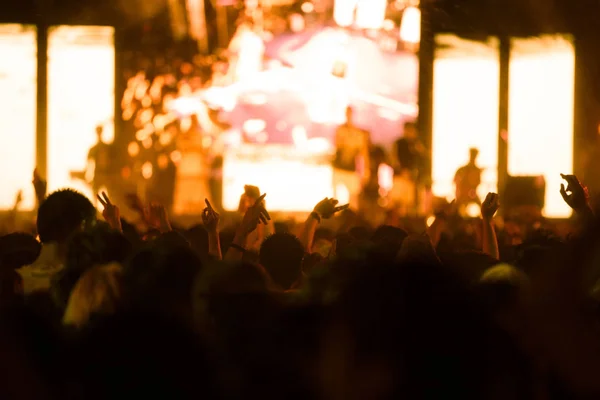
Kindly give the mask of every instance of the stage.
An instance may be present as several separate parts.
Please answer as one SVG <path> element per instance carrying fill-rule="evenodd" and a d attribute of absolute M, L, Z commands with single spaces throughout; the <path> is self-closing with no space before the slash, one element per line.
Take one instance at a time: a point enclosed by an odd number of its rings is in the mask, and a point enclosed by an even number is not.
<path fill-rule="evenodd" d="M 349 105 L 354 111 L 354 124 L 370 132 L 371 142 L 389 151 L 393 142 L 402 135 L 402 127 L 405 122 L 414 120 L 418 113 L 416 98 L 418 79 L 418 59 L 414 54 L 407 52 L 390 52 L 382 49 L 375 39 L 341 29 L 325 27 L 311 31 L 277 37 L 266 44 L 267 61 L 264 69 L 228 86 L 208 88 L 198 92 L 189 98 L 179 99 L 179 107 L 189 110 L 206 108 L 206 104 L 221 110 L 219 118 L 232 126 L 221 137 L 223 148 L 223 205 L 226 210 L 236 209 L 244 184 L 255 184 L 269 194 L 270 209 L 281 211 L 309 211 L 318 199 L 328 196 L 344 194 L 344 190 L 335 187 L 331 163 L 334 152 L 333 140 L 337 127 L 345 122 L 345 110 Z M 332 72 L 341 61 L 345 65 L 342 77 Z M 344 197 L 353 197 L 353 192 Z"/>

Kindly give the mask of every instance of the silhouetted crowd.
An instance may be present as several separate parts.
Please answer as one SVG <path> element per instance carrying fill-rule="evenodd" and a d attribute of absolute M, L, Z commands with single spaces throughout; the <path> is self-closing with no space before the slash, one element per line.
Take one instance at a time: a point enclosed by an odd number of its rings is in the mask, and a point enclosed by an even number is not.
<path fill-rule="evenodd" d="M 131 202 L 142 221 L 135 226 L 122 218 L 120 208 L 104 192 L 98 195 L 99 210 L 84 196 L 67 188 L 45 196 L 45 184 L 38 175 L 34 181 L 39 200 L 35 232 L 13 232 L 0 237 L 0 399 L 117 399 L 121 398 L 204 399 L 592 399 L 600 397 L 600 231 L 585 188 L 573 175 L 564 175 L 563 198 L 575 211 L 567 229 L 556 229 L 547 221 L 523 222 L 497 218 L 499 196 L 491 192 L 481 204 L 481 219 L 461 219 L 452 203 L 439 210 L 429 226 L 401 225 L 397 219 L 377 228 L 334 199 L 321 200 L 302 224 L 278 219 L 267 211 L 268 195 L 248 186 L 241 199 L 239 215 L 222 217 L 207 199 L 201 223 L 187 229 L 174 226 L 162 204 Z"/>

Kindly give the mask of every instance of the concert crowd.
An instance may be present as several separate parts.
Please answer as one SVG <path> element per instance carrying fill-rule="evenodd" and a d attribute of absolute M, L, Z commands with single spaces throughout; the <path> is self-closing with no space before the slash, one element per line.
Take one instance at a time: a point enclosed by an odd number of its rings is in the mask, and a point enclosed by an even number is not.
<path fill-rule="evenodd" d="M 598 398 L 600 359 L 597 246 L 600 232 L 585 186 L 573 175 L 564 175 L 563 198 L 575 212 L 567 234 L 561 234 L 547 224 L 503 223 L 494 217 L 501 206 L 497 195 L 491 192 L 481 204 L 481 218 L 460 218 L 455 202 L 438 211 L 432 224 L 425 229 L 399 225 L 397 218 L 377 227 L 334 199 L 324 198 L 301 225 L 272 218 L 266 207 L 269 195 L 250 185 L 241 197 L 239 215 L 227 224 L 207 199 L 201 222 L 187 230 L 171 224 L 165 206 L 155 203 L 134 207 L 144 224 L 143 230 L 120 217 L 126 205 L 114 203 L 104 192 L 98 195 L 99 210 L 84 196 L 67 188 L 46 195 L 44 180 L 36 174 L 34 184 L 39 202 L 34 230 L 15 222 L 17 215 L 8 216 L 3 228 L 22 227 L 0 238 L 0 344 L 3 354 L 2 399 L 157 397 L 161 398 L 425 398 L 522 399 Z"/>
<path fill-rule="evenodd" d="M 198 119 L 180 115 L 168 104 L 205 87 L 228 81 L 226 60 L 214 57 L 189 61 L 161 57 L 130 66 L 123 78 L 128 82 L 122 104 L 125 124 L 123 157 L 100 141 L 87 157 L 95 162 L 94 200 L 68 188 L 47 194 L 45 179 L 35 171 L 32 183 L 38 200 L 34 219 L 19 211 L 21 196 L 17 195 L 14 208 L 0 222 L 0 399 L 282 399 L 374 400 L 397 399 L 600 399 L 600 224 L 596 216 L 596 191 L 565 170 L 561 195 L 574 212 L 570 221 L 558 222 L 527 214 L 515 219 L 495 192 L 480 199 L 476 193 L 482 179 L 475 148 L 470 150 L 470 162 L 455 173 L 456 200 L 431 206 L 432 218 L 404 218 L 393 209 L 380 207 L 381 186 L 377 167 L 388 163 L 394 172 L 428 191 L 427 151 L 418 140 L 415 123 L 407 123 L 390 156 L 371 144 L 367 133 L 352 124 L 352 108 L 347 109 L 347 121 L 336 132 L 336 153 L 333 165 L 341 179 L 357 174 L 357 158 L 363 161 L 356 199 L 347 204 L 325 197 L 301 223 L 268 211 L 269 194 L 254 186 L 246 185 L 235 214 L 222 211 L 209 176 L 204 209 L 192 226 L 179 226 L 172 216 L 174 185 L 183 145 L 206 133 Z M 213 142 L 199 141 L 206 171 L 218 170 L 219 155 L 211 153 Z M 227 126 L 208 110 L 208 117 L 217 132 Z M 466 217 L 465 206 L 478 206 L 478 217 Z M 141 183 L 148 183 L 143 196 L 130 195 Z M 128 162 L 114 167 L 115 156 Z"/>

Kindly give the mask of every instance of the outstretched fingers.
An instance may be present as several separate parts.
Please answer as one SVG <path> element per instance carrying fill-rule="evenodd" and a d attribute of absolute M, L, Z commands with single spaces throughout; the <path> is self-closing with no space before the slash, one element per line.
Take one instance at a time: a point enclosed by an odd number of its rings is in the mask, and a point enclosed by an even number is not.
<path fill-rule="evenodd" d="M 106 192 L 104 192 L 97 194 L 97 196 L 96 196 L 98 200 L 102 205 L 102 206 L 106 208 L 109 204 L 110 206 L 110 202 L 108 198 L 105 193 Z"/>

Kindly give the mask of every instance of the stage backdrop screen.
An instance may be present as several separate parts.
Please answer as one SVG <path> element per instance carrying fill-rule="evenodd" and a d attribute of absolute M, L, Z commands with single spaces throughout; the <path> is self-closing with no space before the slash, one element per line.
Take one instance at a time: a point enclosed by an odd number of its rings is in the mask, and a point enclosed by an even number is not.
<path fill-rule="evenodd" d="M 543 175 L 546 181 L 545 216 L 557 218 L 568 217 L 571 213 L 569 206 L 564 202 L 560 193 L 561 173 L 570 174 L 573 169 L 574 90 L 574 79 L 575 59 L 574 48 L 570 38 L 558 36 L 547 36 L 538 38 L 512 39 L 511 44 L 509 112 L 508 169 L 510 175 Z"/>
<path fill-rule="evenodd" d="M 0 24 L 0 184 L 0 210 L 12 209 L 18 190 L 23 190 L 23 202 L 20 210 L 32 210 L 35 204 L 35 197 L 31 183 L 33 170 L 35 166 L 36 114 L 37 49 L 36 38 L 36 28 L 32 26 Z"/>
<path fill-rule="evenodd" d="M 93 174 L 93 166 L 87 162 L 89 149 L 96 143 L 95 126 L 104 125 L 104 142 L 111 142 L 114 136 L 115 66 L 114 31 L 113 27 L 95 26 L 56 26 L 49 29 L 48 50 L 48 183 L 50 191 L 65 187 L 71 187 L 81 191 L 91 198 L 94 198 L 90 185 L 83 180 L 75 177 L 87 171 L 88 180 Z"/>
<path fill-rule="evenodd" d="M 452 200 L 455 196 L 454 176 L 457 170 L 468 162 L 470 147 L 479 149 L 478 167 L 483 168 L 482 182 L 477 193 L 482 200 L 488 191 L 497 191 L 498 130 L 499 118 L 499 42 L 495 39 L 482 42 L 466 40 L 450 35 L 440 35 L 435 38 L 436 43 L 434 66 L 432 163 L 433 189 L 434 195 Z"/>

